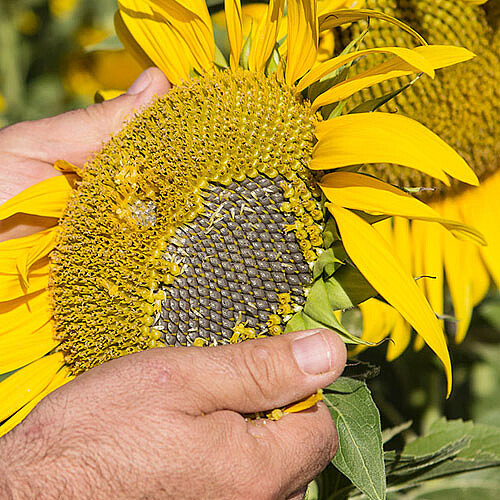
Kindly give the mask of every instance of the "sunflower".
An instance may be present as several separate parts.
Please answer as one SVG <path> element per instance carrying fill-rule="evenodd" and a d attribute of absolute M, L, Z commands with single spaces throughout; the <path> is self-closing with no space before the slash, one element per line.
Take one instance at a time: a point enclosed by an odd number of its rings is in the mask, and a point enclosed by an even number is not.
<path fill-rule="evenodd" d="M 381 231 L 405 262 L 406 269 L 416 276 L 430 276 L 419 280 L 419 284 L 437 315 L 454 316 L 447 324 L 447 329 L 456 342 L 461 342 L 466 335 L 474 306 L 480 302 L 491 286 L 500 287 L 500 240 L 498 233 L 500 178 L 500 91 L 498 84 L 500 61 L 499 2 L 467 2 L 459 0 L 443 0 L 438 3 L 431 0 L 417 1 L 409 0 L 397 2 L 381 0 L 366 0 L 367 8 L 380 9 L 411 24 L 431 43 L 466 46 L 479 56 L 468 64 L 455 66 L 434 80 L 422 79 L 400 94 L 386 109 L 394 108 L 420 121 L 449 143 L 469 162 L 482 184 L 473 188 L 454 182 L 447 186 L 424 174 L 402 168 L 372 166 L 362 169 L 396 185 L 423 189 L 418 196 L 440 214 L 472 225 L 480 230 L 487 241 L 487 246 L 478 247 L 450 237 L 436 225 L 397 219 L 382 223 Z M 373 299 L 362 305 L 364 338 L 376 342 L 390 334 L 395 342 L 388 345 L 387 357 L 390 361 L 403 352 L 409 343 L 411 327 L 392 307 Z M 375 21 L 370 25 L 370 34 L 361 42 L 364 48 L 397 42 L 412 46 L 412 40 L 395 27 Z M 395 92 L 409 81 L 392 80 L 370 88 L 353 97 L 352 106 L 358 106 L 363 100 L 375 98 Z M 344 43 L 361 31 L 363 27 L 354 25 L 340 35 Z M 444 310 L 445 285 L 451 296 L 452 311 Z M 364 61 L 359 61 L 359 69 L 369 69 Z M 420 348 L 422 344 L 417 336 L 416 347 Z"/>
<path fill-rule="evenodd" d="M 475 186 L 477 177 L 457 153 L 428 129 L 412 119 L 388 112 L 340 114 L 338 103 L 369 85 L 402 74 L 425 73 L 433 77 L 435 69 L 470 59 L 473 54 L 464 48 L 422 45 L 413 49 L 389 47 L 350 51 L 317 65 L 318 33 L 355 17 L 380 14 L 342 10 L 317 16 L 316 0 L 297 0 L 287 2 L 287 39 L 278 41 L 285 0 L 271 0 L 264 17 L 247 39 L 243 39 L 240 1 L 228 0 L 225 5 L 231 59 L 226 63 L 215 45 L 210 17 L 204 0 L 121 0 L 116 18 L 117 31 L 127 49 L 145 66 L 156 64 L 176 86 L 128 122 L 82 170 L 60 159 L 54 166 L 65 173 L 26 189 L 0 207 L 0 220 L 19 212 L 58 219 L 58 224 L 33 235 L 0 243 L 0 373 L 12 373 L 0 383 L 0 433 L 5 433 L 22 420 L 41 398 L 77 375 L 109 359 L 154 347 L 182 345 L 218 345 L 310 327 L 324 326 L 337 329 L 346 342 L 359 342 L 336 319 L 333 310 L 354 305 L 377 292 L 398 310 L 443 362 L 451 391 L 451 367 L 445 336 L 433 311 L 410 274 L 403 269 L 391 249 L 371 224 L 388 215 L 437 222 L 457 236 L 481 243 L 482 235 L 464 224 L 447 219 L 406 192 L 356 169 L 359 164 L 389 162 L 427 173 L 448 185 L 451 177 Z M 353 60 L 382 53 L 389 57 L 388 62 L 373 67 L 371 78 L 345 77 L 345 69 Z M 412 29 L 389 17 L 381 16 L 401 26 L 422 42 Z M 281 57 L 278 43 L 286 43 L 286 53 Z"/>

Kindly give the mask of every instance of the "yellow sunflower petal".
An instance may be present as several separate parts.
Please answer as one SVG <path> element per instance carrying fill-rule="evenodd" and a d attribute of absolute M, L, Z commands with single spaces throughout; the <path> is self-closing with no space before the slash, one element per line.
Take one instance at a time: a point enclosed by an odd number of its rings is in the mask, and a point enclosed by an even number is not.
<path fill-rule="evenodd" d="M 65 160 L 56 160 L 56 161 L 53 166 L 57 171 L 62 172 L 67 174 L 74 173 L 78 174 L 81 178 L 83 170 L 80 167 L 76 166 Z"/>
<path fill-rule="evenodd" d="M 386 62 L 369 69 L 332 87 L 328 90 L 317 97 L 313 103 L 313 109 L 318 109 L 323 106 L 342 100 L 346 99 L 361 90 L 388 80 L 410 75 L 417 72 L 415 67 L 399 57 L 395 57 Z M 414 49 L 415 53 L 424 56 L 426 63 L 432 68 L 437 69 L 464 61 L 468 60 L 474 57 L 473 53 L 462 47 L 444 46 L 425 46 Z"/>
<path fill-rule="evenodd" d="M 46 291 L 41 291 L 30 295 L 21 297 L 7 302 L 0 302 L 0 316 L 2 319 L 0 326 L 0 337 L 5 334 L 16 332 L 34 333 L 44 326 L 52 317 L 52 313 Z"/>
<path fill-rule="evenodd" d="M 392 361 L 401 355 L 409 345 L 411 338 L 411 327 L 407 321 L 396 311 L 394 309 L 395 319 L 390 336 L 392 340 L 388 345 L 386 358 L 389 362 Z"/>
<path fill-rule="evenodd" d="M 435 134 L 418 122 L 402 115 L 377 112 L 373 113 L 360 113 L 341 116 L 318 124 L 315 129 L 318 142 L 313 151 L 313 158 L 309 165 L 312 170 L 325 170 L 366 163 L 395 163 L 422 171 L 441 180 L 449 186 L 449 181 L 444 172 L 464 182 L 474 185 L 478 184 L 477 177 L 464 160 L 449 146 Z"/>
<path fill-rule="evenodd" d="M 303 90 L 330 73 L 344 65 L 360 57 L 376 53 L 389 53 L 397 56 L 408 65 L 431 76 L 434 76 L 434 67 L 424 56 L 418 53 L 415 49 L 411 49 L 398 47 L 380 47 L 378 48 L 367 49 L 345 54 L 343 54 L 322 63 L 314 68 L 298 82 L 297 88 L 298 92 Z"/>
<path fill-rule="evenodd" d="M 235 72 L 239 65 L 239 61 L 243 42 L 242 23 L 242 17 L 241 0 L 225 0 L 225 7 L 224 9 L 226 22 L 227 32 L 231 50 L 230 55 L 230 68 Z"/>
<path fill-rule="evenodd" d="M 262 18 L 253 35 L 248 64 L 251 71 L 260 71 L 264 69 L 265 65 L 271 54 L 275 46 L 282 18 L 284 5 L 284 0 L 270 0 L 265 17 Z"/>
<path fill-rule="evenodd" d="M 394 217 L 393 222 L 393 242 L 395 255 L 397 255 L 404 269 L 411 274 L 413 269 L 412 262 L 412 247 L 410 229 L 408 218 Z"/>
<path fill-rule="evenodd" d="M 56 353 L 37 360 L 16 372 L 0 383 L 0 421 L 7 419 L 22 407 L 28 403 L 41 393 L 50 383 L 58 371 L 64 364 L 64 358 L 62 353 Z"/>
<path fill-rule="evenodd" d="M 53 327 L 52 322 L 48 322 L 35 332 L 16 332 L 10 333 L 0 336 L 0 373 L 5 373 L 22 367 L 40 358 L 55 348 L 60 343 L 53 339 Z"/>
<path fill-rule="evenodd" d="M 115 19 L 117 33 L 125 47 L 130 50 L 135 57 L 139 46 L 156 66 L 163 71 L 169 80 L 176 85 L 189 78 L 191 58 L 185 43 L 174 29 L 154 13 L 147 2 L 140 0 L 119 0 L 119 15 Z"/>
<path fill-rule="evenodd" d="M 136 41 L 124 22 L 124 19 L 120 11 L 116 11 L 114 17 L 114 25 L 116 33 L 122 43 L 126 49 L 138 63 L 143 70 L 156 64 L 146 53 Z M 125 14 L 126 18 L 131 17 Z M 157 62 L 157 66 L 161 68 Z M 107 100 L 105 96 L 103 100 Z"/>
<path fill-rule="evenodd" d="M 332 12 L 324 12 L 320 17 L 319 21 L 320 31 L 330 30 L 344 24 L 347 24 L 362 20 L 368 21 L 371 18 L 383 20 L 400 28 L 413 36 L 420 43 L 427 46 L 427 43 L 423 37 L 410 26 L 394 17 L 378 11 L 367 9 L 339 9 Z"/>
<path fill-rule="evenodd" d="M 319 36 L 316 0 L 296 0 L 287 3 L 288 32 L 287 41 L 287 50 L 286 81 L 289 85 L 293 85 L 297 79 L 304 75 L 314 64 L 317 57 Z"/>
<path fill-rule="evenodd" d="M 177 31 L 183 41 L 184 40 L 189 50 L 194 65 L 200 72 L 205 71 L 209 71 L 213 68 L 215 49 L 215 44 L 211 20 L 205 0 L 148 0 L 148 4 L 150 5 L 153 12 L 157 13 Z M 166 46 L 163 50 L 170 54 L 170 47 Z"/>
<path fill-rule="evenodd" d="M 0 437 L 8 432 L 20 423 L 44 397 L 63 385 L 72 380 L 74 376 L 69 375 L 69 370 L 64 366 L 54 377 L 47 387 L 32 400 L 24 406 L 9 419 L 0 426 Z"/>
<path fill-rule="evenodd" d="M 443 364 L 447 378 L 447 394 L 450 394 L 452 381 L 451 364 L 445 337 L 443 332 L 435 315 L 411 276 L 406 273 L 394 257 L 391 248 L 370 224 L 351 212 L 332 203 L 327 203 L 328 208 L 336 220 L 342 240 L 347 253 L 370 284 L 406 319 L 425 340 L 427 344 L 437 355 Z"/>
<path fill-rule="evenodd" d="M 26 288 L 23 283 L 19 275 L 14 267 L 9 274 L 4 273 L 0 273 L 0 302 L 8 301 L 22 297 L 26 295 L 40 291 L 48 287 L 49 277 L 49 266 L 48 262 L 42 261 L 36 264 L 28 275 L 28 284 Z"/>
<path fill-rule="evenodd" d="M 99 103 L 113 99 L 122 95 L 125 93 L 125 90 L 109 89 L 111 90 L 98 90 L 95 95 L 94 98 L 95 102 Z"/>
<path fill-rule="evenodd" d="M 473 277 L 472 282 L 472 302 L 475 307 L 486 295 L 490 286 L 490 277 L 480 255 L 479 249 L 475 248 L 471 256 L 470 272 Z"/>
<path fill-rule="evenodd" d="M 362 316 L 363 324 L 361 338 L 366 341 L 376 344 L 382 341 L 392 330 L 394 316 L 391 313 L 390 309 L 392 309 L 390 306 L 376 299 L 371 298 L 359 305 Z M 364 345 L 359 345 L 353 350 L 353 354 L 356 354 L 365 350 L 368 347 Z"/>
<path fill-rule="evenodd" d="M 464 208 L 461 214 L 466 223 L 472 224 L 485 235 L 488 245 L 480 249 L 481 255 L 485 263 L 497 286 L 500 288 L 500 231 L 498 231 L 498 222 L 500 219 L 500 208 L 497 201 L 500 190 L 500 171 L 498 171 L 483 181 L 477 189 L 466 190 L 462 195 L 461 204 Z"/>
<path fill-rule="evenodd" d="M 19 261 L 22 268 L 25 261 L 25 268 L 26 274 L 30 267 L 38 260 L 47 255 L 51 250 L 50 245 L 46 245 L 47 241 L 54 241 L 56 229 L 57 228 L 53 227 L 25 237 L 8 240 L 0 242 L 0 274 L 5 274 L 9 275 L 18 273 L 16 266 Z"/>
<path fill-rule="evenodd" d="M 470 267 L 471 258 L 475 249 L 465 242 L 452 241 L 445 233 L 444 238 L 444 262 L 446 273 L 446 279 L 453 304 L 454 315 L 458 321 L 456 328 L 456 341 L 461 342 L 464 338 L 467 332 L 470 322 L 473 308 L 472 287 L 472 279 Z M 441 205 L 444 216 L 458 216 L 458 208 L 454 201 L 445 199 Z"/>
<path fill-rule="evenodd" d="M 423 263 L 424 267 L 424 274 L 433 278 L 425 278 L 425 284 L 426 296 L 434 312 L 439 315 L 443 314 L 444 283 L 443 266 L 443 254 L 446 250 L 443 247 L 443 232 L 440 226 L 434 223 L 425 224 L 425 234 L 424 241 L 420 243 L 423 247 L 423 251 L 424 259 Z"/>
<path fill-rule="evenodd" d="M 0 206 L 0 220 L 5 219 L 17 213 L 23 213 L 41 216 L 60 218 L 65 210 L 69 197 L 73 189 L 73 184 L 76 179 L 76 175 L 59 175 L 43 181 L 28 188 L 22 192 L 10 199 Z"/>
<path fill-rule="evenodd" d="M 403 191 L 387 183 L 366 175 L 350 172 L 334 172 L 323 177 L 320 183 L 321 188 L 328 199 L 333 202 L 346 208 L 365 211 L 371 213 L 407 217 L 407 218 L 438 222 L 451 231 L 455 235 L 463 239 L 467 238 L 479 244 L 486 244 L 484 237 L 476 230 L 458 221 L 444 219 L 430 207 Z"/>
<path fill-rule="evenodd" d="M 16 259 L 16 267 L 22 281 L 24 287 L 28 289 L 29 283 L 28 274 L 33 264 L 50 253 L 53 249 L 55 245 L 57 231 L 56 228 L 52 228 L 38 233 L 39 238 L 37 240 L 31 248 L 24 252 L 19 254 Z"/>

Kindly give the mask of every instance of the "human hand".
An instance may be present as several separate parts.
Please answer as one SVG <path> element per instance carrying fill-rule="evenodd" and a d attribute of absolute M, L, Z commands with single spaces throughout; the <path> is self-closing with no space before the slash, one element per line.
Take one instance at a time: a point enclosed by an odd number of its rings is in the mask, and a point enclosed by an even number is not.
<path fill-rule="evenodd" d="M 0 476 L 7 481 L 3 498 L 13 498 L 144 499 L 301 499 L 306 485 L 325 467 L 334 455 L 337 445 L 335 426 L 325 405 L 321 402 L 305 412 L 286 414 L 280 421 L 247 421 L 242 415 L 283 406 L 303 398 L 332 383 L 342 372 L 346 359 L 346 347 L 335 333 L 325 330 L 314 330 L 219 347 L 159 348 L 123 357 L 94 368 L 47 396 L 23 422 L 0 441 L 0 462 L 6 465 Z"/>
<path fill-rule="evenodd" d="M 12 125 L 0 130 L 0 205 L 29 186 L 53 176 L 60 175 L 53 167 L 55 161 L 63 159 L 81 168 L 92 154 L 99 151 L 110 135 L 120 129 L 127 117 L 151 101 L 155 95 L 161 96 L 170 89 L 170 84 L 161 71 L 156 68 L 148 68 L 138 79 L 125 94 L 109 101 L 41 120 L 24 122 Z M 0 241 L 15 237 L 23 236 L 54 225 L 56 221 L 48 218 L 19 214 L 0 222 Z"/>

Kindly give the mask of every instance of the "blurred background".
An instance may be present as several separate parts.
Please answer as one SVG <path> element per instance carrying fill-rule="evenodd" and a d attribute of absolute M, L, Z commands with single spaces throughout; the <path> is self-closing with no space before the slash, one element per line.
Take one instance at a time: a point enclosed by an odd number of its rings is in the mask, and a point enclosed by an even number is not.
<path fill-rule="evenodd" d="M 121 50 L 121 46 L 115 37 L 108 38 L 114 33 L 113 18 L 117 0 L 0 0 L 0 127 L 19 120 L 35 119 L 56 114 L 69 109 L 90 104 L 97 89 L 127 88 L 140 69 L 131 58 Z"/>

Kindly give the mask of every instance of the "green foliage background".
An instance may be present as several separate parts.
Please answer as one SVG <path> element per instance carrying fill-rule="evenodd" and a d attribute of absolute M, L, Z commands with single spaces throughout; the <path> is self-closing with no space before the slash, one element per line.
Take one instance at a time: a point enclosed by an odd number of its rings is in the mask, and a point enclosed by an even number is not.
<path fill-rule="evenodd" d="M 0 126 L 22 120 L 35 119 L 52 115 L 80 106 L 88 104 L 93 100 L 91 95 L 78 95 L 65 84 L 68 76 L 68 61 L 80 58 L 83 64 L 89 63 L 85 59 L 85 49 L 81 42 L 85 38 L 91 38 L 87 32 L 96 30 L 113 33 L 113 16 L 116 6 L 115 0 L 0 0 L 0 93 L 3 97 L 4 104 L 0 106 Z M 68 12 L 61 12 L 64 7 L 68 8 Z"/>

